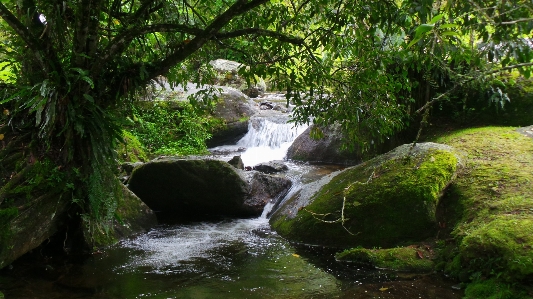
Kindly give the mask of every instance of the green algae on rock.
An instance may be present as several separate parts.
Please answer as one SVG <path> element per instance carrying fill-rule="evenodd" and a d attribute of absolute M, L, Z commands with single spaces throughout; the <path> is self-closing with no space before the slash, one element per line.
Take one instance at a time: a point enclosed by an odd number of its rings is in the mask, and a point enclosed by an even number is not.
<path fill-rule="evenodd" d="M 335 258 L 339 261 L 362 263 L 380 269 L 420 273 L 428 273 L 433 271 L 434 265 L 431 254 L 426 248 L 418 248 L 412 246 L 408 247 L 403 247 L 383 249 L 374 249 L 356 248 L 347 250 L 337 254 Z"/>
<path fill-rule="evenodd" d="M 92 235 L 88 231 L 89 227 L 84 226 L 84 236 L 93 236 L 90 240 L 88 237 L 85 241 L 92 247 L 99 247 L 111 245 L 117 242 L 121 239 L 146 231 L 157 224 L 157 219 L 155 213 L 131 191 L 126 186 L 122 185 L 122 197 L 117 199 L 117 209 L 116 207 L 113 223 L 109 231 L 98 230 L 93 228 Z"/>
<path fill-rule="evenodd" d="M 281 235 L 293 241 L 330 246 L 349 247 L 361 246 L 370 247 L 393 247 L 403 243 L 419 241 L 436 234 L 436 208 L 442 193 L 454 177 L 459 164 L 460 158 L 451 147 L 433 143 L 422 143 L 414 147 L 410 144 L 401 146 L 392 151 L 354 167 L 346 169 L 336 175 L 316 193 L 312 195 L 307 206 L 299 206 L 296 215 L 280 212 L 275 213 L 271 219 L 272 226 Z"/>

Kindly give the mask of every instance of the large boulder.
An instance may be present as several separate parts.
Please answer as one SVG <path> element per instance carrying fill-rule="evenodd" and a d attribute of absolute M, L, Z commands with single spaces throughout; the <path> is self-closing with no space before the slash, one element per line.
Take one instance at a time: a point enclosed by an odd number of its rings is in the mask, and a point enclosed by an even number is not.
<path fill-rule="evenodd" d="M 0 269 L 6 266 L 24 254 L 37 247 L 50 238 L 63 227 L 63 224 L 67 221 L 66 212 L 71 203 L 69 199 L 61 197 L 57 195 L 44 195 L 39 198 L 35 199 L 32 204 L 24 208 L 13 208 L 0 210 L 0 216 L 4 219 L 0 219 Z"/>
<path fill-rule="evenodd" d="M 241 67 L 246 67 L 242 64 L 237 62 L 224 59 L 217 59 L 209 62 L 210 65 L 217 71 L 222 73 L 226 73 L 237 74 L 237 73 Z"/>
<path fill-rule="evenodd" d="M 351 247 L 359 246 L 370 247 L 392 247 L 405 242 L 419 241 L 433 235 L 437 229 L 436 218 L 436 209 L 442 193 L 454 177 L 460 164 L 459 157 L 451 147 L 433 143 L 421 143 L 414 147 L 410 144 L 401 146 L 392 151 L 361 164 L 323 178 L 319 185 L 304 188 L 280 206 L 271 218 L 270 223 L 279 234 L 293 241 L 330 246 Z"/>
<path fill-rule="evenodd" d="M 345 136 L 340 125 L 336 123 L 328 126 L 318 126 L 314 124 L 310 126 L 292 143 L 287 152 L 287 159 L 300 161 L 320 163 L 327 163 L 347 165 L 355 165 L 374 156 L 387 152 L 402 144 L 407 140 L 412 140 L 414 137 L 410 131 L 400 132 L 388 138 L 381 143 L 374 143 L 370 140 L 367 141 L 373 145 L 370 148 L 364 151 L 357 147 L 351 151 L 344 148 Z M 318 133 L 323 136 L 317 139 L 312 137 L 313 133 Z"/>
<path fill-rule="evenodd" d="M 223 88 L 222 91 L 218 97 L 218 99 L 213 116 L 219 118 L 224 122 L 224 126 L 218 128 L 214 131 L 211 139 L 207 141 L 208 147 L 230 144 L 235 144 L 241 137 L 245 135 L 248 130 L 249 118 L 257 112 L 256 104 L 240 91 L 232 88 Z"/>
<path fill-rule="evenodd" d="M 319 127 L 315 125 L 311 125 L 299 136 L 295 140 L 289 148 L 287 152 L 287 159 L 311 162 L 321 162 L 339 164 L 353 165 L 361 162 L 362 158 L 361 154 L 357 152 L 351 152 L 342 149 L 343 137 L 339 124 L 325 127 Z M 319 139 L 313 139 L 310 133 L 314 130 L 320 130 L 324 136 Z"/>
<path fill-rule="evenodd" d="M 283 185 L 275 179 L 266 179 L 260 176 L 253 176 L 237 169 L 226 162 L 217 160 L 203 159 L 192 160 L 173 158 L 166 158 L 146 163 L 134 169 L 129 182 L 129 188 L 165 220 L 177 220 L 190 218 L 197 219 L 212 216 L 259 216 L 267 202 L 277 198 L 278 193 L 283 193 L 288 187 L 275 187 Z M 274 180 L 277 184 L 271 184 Z"/>
<path fill-rule="evenodd" d="M 0 211 L 0 216 L 4 218 L 0 223 L 2 229 L 0 237 L 0 269 L 4 267 L 28 252 L 40 246 L 49 246 L 54 247 L 58 241 L 62 249 L 67 251 L 73 246 L 100 246 L 109 245 L 121 239 L 144 231 L 157 224 L 157 219 L 152 211 L 130 191 L 122 185 L 123 198 L 119 199 L 113 224 L 110 230 L 91 230 L 86 225 L 83 229 L 83 239 L 78 238 L 80 231 L 75 229 L 67 231 L 71 226 L 76 226 L 77 221 L 72 219 L 71 211 L 72 203 L 68 198 L 57 195 L 44 195 L 34 200 L 32 204 L 21 208 L 11 208 L 9 214 L 6 209 Z"/>

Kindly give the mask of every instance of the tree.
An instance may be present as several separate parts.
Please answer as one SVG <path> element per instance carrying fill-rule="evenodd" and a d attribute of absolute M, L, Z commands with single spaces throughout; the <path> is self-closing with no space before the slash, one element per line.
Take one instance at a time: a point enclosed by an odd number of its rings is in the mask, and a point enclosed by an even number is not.
<path fill-rule="evenodd" d="M 45 0 L 13 0 L 0 3 L 2 36 L 1 55 L 2 63 L 13 70 L 17 80 L 2 83 L 2 107 L 4 112 L 0 132 L 5 145 L 0 152 L 1 170 L 0 208 L 22 210 L 33 201 L 44 197 L 54 197 L 78 203 L 81 210 L 72 215 L 81 214 L 86 226 L 93 230 L 107 230 L 106 225 L 112 220 L 116 206 L 114 199 L 120 195 L 119 183 L 116 179 L 115 145 L 121 138 L 121 112 L 142 88 L 164 74 L 174 83 L 203 80 L 197 64 L 208 62 L 216 50 L 243 52 L 243 46 L 253 51 L 251 43 L 269 43 L 284 42 L 286 49 L 302 43 L 302 39 L 289 35 L 282 27 L 274 31 L 270 23 L 278 21 L 274 11 L 286 7 L 282 2 L 269 3 L 265 0 L 208 1 L 134 0 L 73 0 L 67 1 Z M 245 39 L 253 41 L 244 44 Z"/>

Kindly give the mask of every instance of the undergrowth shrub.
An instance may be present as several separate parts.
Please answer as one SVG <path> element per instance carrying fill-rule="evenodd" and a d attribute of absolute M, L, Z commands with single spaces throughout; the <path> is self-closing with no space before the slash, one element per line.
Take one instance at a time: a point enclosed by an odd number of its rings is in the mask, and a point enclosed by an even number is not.
<path fill-rule="evenodd" d="M 211 137 L 211 128 L 217 121 L 188 103 L 175 101 L 156 101 L 154 102 L 141 102 L 133 108 L 133 115 L 131 124 L 128 129 L 144 146 L 147 151 L 152 155 L 184 155 L 203 154 L 207 153 L 207 147 L 205 141 Z"/>

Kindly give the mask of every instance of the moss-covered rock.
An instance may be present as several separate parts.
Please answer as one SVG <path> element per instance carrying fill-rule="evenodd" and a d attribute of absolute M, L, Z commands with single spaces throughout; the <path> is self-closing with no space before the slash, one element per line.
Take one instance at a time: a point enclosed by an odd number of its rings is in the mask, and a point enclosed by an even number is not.
<path fill-rule="evenodd" d="M 122 198 L 118 198 L 117 208 L 115 212 L 115 218 L 109 231 L 97 230 L 88 235 L 87 231 L 83 232 L 86 236 L 91 235 L 91 239 L 87 239 L 86 242 L 94 247 L 99 247 L 113 244 L 117 241 L 132 235 L 146 231 L 157 224 L 157 219 L 154 212 L 131 191 L 126 187 L 122 185 Z"/>
<path fill-rule="evenodd" d="M 236 169 L 227 163 L 222 161 L 205 159 L 192 160 L 173 158 L 157 160 L 146 163 L 134 169 L 129 182 L 129 188 L 151 208 L 161 214 L 171 214 L 177 217 L 211 214 L 220 215 L 237 215 L 242 214 L 241 208 L 246 196 L 249 191 L 249 187 L 245 180 L 238 174 Z"/>
<path fill-rule="evenodd" d="M 18 208 L 2 209 L 0 215 L 10 218 L 4 223 L 0 222 L 2 231 L 0 249 L 0 269 L 8 265 L 16 259 L 31 250 L 37 247 L 52 236 L 61 229 L 66 220 L 66 212 L 70 204 L 69 200 L 60 196 L 52 194 L 53 195 L 45 195 L 33 200 L 32 204 L 25 207 Z"/>
<path fill-rule="evenodd" d="M 117 149 L 118 157 L 121 162 L 143 162 L 147 160 L 147 155 L 142 145 L 138 139 L 133 134 L 129 132 L 124 130 L 123 133 L 123 141 L 125 142 L 119 144 Z"/>
<path fill-rule="evenodd" d="M 336 246 L 393 247 L 404 242 L 420 241 L 436 233 L 436 208 L 443 191 L 454 177 L 459 164 L 459 158 L 450 147 L 432 143 L 401 146 L 390 152 L 359 165 L 345 170 L 336 175 L 315 194 L 311 197 L 307 206 L 283 207 L 272 216 L 271 223 L 274 229 L 281 235 L 298 242 Z M 297 213 L 292 212 L 295 208 L 299 209 Z M 295 201 L 301 204 L 307 201 Z"/>
<path fill-rule="evenodd" d="M 359 151 L 351 152 L 342 149 L 343 140 L 343 136 L 340 125 L 334 125 L 326 127 L 319 127 L 313 124 L 306 129 L 301 135 L 297 137 L 287 151 L 287 158 L 292 160 L 327 163 L 335 163 L 349 165 L 354 165 L 361 162 L 363 160 L 363 156 Z M 315 139 L 311 137 L 313 131 L 319 131 L 323 137 L 319 139 Z"/>
<path fill-rule="evenodd" d="M 499 278 L 509 282 L 516 281 L 521 281 L 527 279 L 533 279 L 533 218 L 523 215 L 510 214 L 508 215 L 499 215 L 470 232 L 467 236 L 463 238 L 460 244 L 460 252 L 463 264 L 469 265 L 469 267 L 478 270 L 483 275 L 491 275 L 493 271 L 498 271 Z"/>
<path fill-rule="evenodd" d="M 226 87 L 222 89 L 222 91 L 219 96 L 213 114 L 215 118 L 220 120 L 225 124 L 213 128 L 211 139 L 207 141 L 208 146 L 211 147 L 227 144 L 235 144 L 241 137 L 245 135 L 248 130 L 249 120 L 257 111 L 255 108 L 256 104 L 241 92 L 235 89 Z"/>
<path fill-rule="evenodd" d="M 463 151 L 466 156 L 465 168 L 457 177 L 447 197 L 454 205 L 451 209 L 456 220 L 449 224 L 451 232 L 450 237 L 440 234 L 444 238 L 448 238 L 448 244 L 442 252 L 440 263 L 447 274 L 466 283 L 473 281 L 466 289 L 467 298 L 522 298 L 523 288 L 533 282 L 533 207 L 531 181 L 533 170 L 533 140 L 517 132 L 515 128 L 507 127 L 485 127 L 458 131 L 435 140 L 450 145 Z M 533 297 L 533 290 L 530 286 L 528 299 Z"/>
<path fill-rule="evenodd" d="M 425 248 L 412 246 L 410 247 L 403 247 L 384 249 L 374 249 L 356 248 L 347 250 L 337 254 L 336 259 L 340 261 L 362 263 L 376 268 L 383 269 L 421 273 L 428 273 L 433 271 L 434 263 L 432 259 L 432 253 Z"/>
<path fill-rule="evenodd" d="M 483 280 L 479 280 L 467 285 L 465 291 L 465 295 L 464 299 L 529 299 L 533 298 L 527 291 L 519 286 L 506 283 L 504 283 L 500 280 L 494 279 L 485 279 Z"/>

